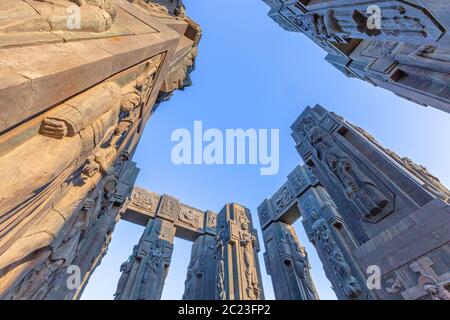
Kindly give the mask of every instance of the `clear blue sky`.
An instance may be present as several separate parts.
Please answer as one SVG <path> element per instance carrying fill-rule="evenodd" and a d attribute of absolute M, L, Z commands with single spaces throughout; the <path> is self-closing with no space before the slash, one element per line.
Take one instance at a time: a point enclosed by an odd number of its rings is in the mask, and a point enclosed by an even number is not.
<path fill-rule="evenodd" d="M 239 202 L 251 210 L 259 230 L 256 209 L 263 199 L 271 195 L 285 182 L 287 174 L 302 161 L 295 150 L 289 127 L 305 106 L 318 103 L 366 129 L 387 147 L 425 166 L 448 186 L 450 185 L 450 150 L 448 140 L 450 133 L 450 115 L 431 108 L 425 108 L 400 98 L 389 92 L 355 79 L 347 78 L 324 60 L 325 53 L 303 35 L 285 32 L 266 15 L 269 9 L 261 0 L 212 0 L 208 1 L 184 0 L 188 14 L 202 26 L 204 35 L 200 47 L 197 68 L 192 75 L 194 86 L 175 94 L 172 100 L 160 107 L 148 124 L 134 158 L 141 170 L 137 184 L 158 193 L 167 193 L 194 207 L 219 211 L 226 202 Z M 202 120 L 204 127 L 224 130 L 228 128 L 280 128 L 280 171 L 275 176 L 260 176 L 258 166 L 246 165 L 222 166 L 176 166 L 172 164 L 170 156 L 174 143 L 170 141 L 171 132 L 178 128 L 192 129 L 194 120 Z M 129 256 L 143 229 L 126 222 L 119 222 L 108 253 L 92 277 L 82 299 L 111 299 L 120 275 L 119 266 Z M 176 239 L 172 263 L 163 295 L 163 299 L 181 299 L 184 289 L 184 281 L 189 260 L 190 242 Z M 313 277 L 322 300 L 335 298 L 315 252 L 298 221 L 295 227 L 310 256 Z M 271 281 L 266 272 L 261 253 L 260 258 L 266 297 L 273 300 Z"/>

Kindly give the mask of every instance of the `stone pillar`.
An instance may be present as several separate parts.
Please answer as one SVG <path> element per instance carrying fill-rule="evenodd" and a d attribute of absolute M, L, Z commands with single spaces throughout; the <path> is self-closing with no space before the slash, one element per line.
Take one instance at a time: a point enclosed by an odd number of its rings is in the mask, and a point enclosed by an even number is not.
<path fill-rule="evenodd" d="M 325 189 L 322 186 L 318 185 L 307 189 L 296 201 L 302 216 L 302 222 L 309 239 L 315 247 L 323 266 L 326 275 L 329 280 L 336 295 L 341 300 L 360 300 L 373 299 L 372 293 L 367 289 L 365 276 L 359 269 L 357 265 L 353 260 L 351 250 L 355 247 L 354 242 L 336 208 Z"/>
<path fill-rule="evenodd" d="M 206 234 L 198 237 L 194 242 L 192 246 L 191 257 L 187 271 L 187 275 L 185 283 L 185 291 L 183 295 L 183 300 L 215 300 L 215 266 L 214 262 L 215 242 L 215 237 L 212 235 Z"/>
<path fill-rule="evenodd" d="M 257 300 L 264 299 L 264 295 L 260 273 L 257 252 L 258 245 L 256 231 L 253 226 L 249 210 L 237 204 L 233 203 L 225 206 L 218 215 L 215 255 L 216 261 L 216 299 L 221 300 Z"/>
<path fill-rule="evenodd" d="M 165 280 L 167 276 L 171 260 L 173 249 L 173 242 L 175 235 L 175 228 L 172 222 L 159 218 L 154 219 L 150 219 L 138 244 L 133 248 L 133 252 L 128 261 L 122 264 L 121 269 L 122 273 L 115 296 L 115 300 L 157 300 L 161 298 Z"/>
<path fill-rule="evenodd" d="M 316 289 L 310 274 L 310 267 L 307 255 L 305 249 L 300 244 L 293 228 L 289 225 L 282 222 L 273 222 L 263 231 L 263 235 L 266 249 L 264 256 L 267 272 L 271 275 L 275 296 L 277 300 L 315 300 L 319 299 Z"/>
<path fill-rule="evenodd" d="M 75 299 L 79 297 L 93 271 L 105 253 L 114 228 L 135 177 L 136 169 L 130 162 L 146 124 L 154 110 L 160 93 L 167 97 L 190 82 L 187 73 L 192 72 L 201 33 L 199 26 L 185 16 L 181 7 L 166 13 L 162 7 L 149 6 L 142 1 L 125 1 L 107 0 L 100 6 L 94 4 L 83 7 L 82 31 L 74 38 L 61 17 L 65 15 L 65 7 L 73 4 L 73 0 L 59 0 L 57 9 L 51 1 L 32 1 L 2 0 L 2 7 L 14 7 L 14 14 L 2 11 L 2 18 L 12 22 L 0 27 L 0 48 L 8 51 L 0 50 L 0 73 L 2 77 L 0 89 L 0 183 L 0 299 Z M 61 42 L 39 26 L 48 26 L 52 20 L 52 31 L 58 31 L 58 36 L 71 38 L 70 42 Z M 135 32 L 116 33 L 110 31 L 137 24 L 141 27 Z M 178 32 L 171 27 L 176 15 Z M 75 280 L 68 286 L 68 276 Z M 29 54 L 30 48 L 35 53 L 32 58 Z M 159 11 L 158 17 L 154 18 L 155 10 Z M 33 29 L 33 37 L 28 33 Z"/>
<path fill-rule="evenodd" d="M 102 208 L 98 216 L 98 220 L 92 223 L 92 229 L 86 234 L 84 239 L 80 242 L 77 255 L 71 266 L 77 266 L 81 272 L 81 287 L 71 290 L 67 288 L 67 279 L 72 274 L 66 272 L 62 275 L 62 279 L 59 281 L 61 285 L 52 289 L 48 295 L 48 299 L 79 299 L 87 284 L 90 277 L 98 265 L 100 265 L 102 259 L 106 254 L 116 225 L 120 218 L 120 214 L 127 197 L 131 194 L 132 189 L 139 171 L 134 162 L 128 160 L 118 171 L 119 179 L 110 198 L 106 198 L 98 197 L 93 199 L 96 203 L 103 202 Z M 108 191 L 107 187 L 112 180 L 108 180 L 104 185 L 104 192 Z"/>
<path fill-rule="evenodd" d="M 272 8 L 268 15 L 287 31 L 303 33 L 328 53 L 326 60 L 348 77 L 356 78 L 391 91 L 400 96 L 424 106 L 429 105 L 444 111 L 450 113 L 450 81 L 450 22 L 448 18 L 450 12 L 447 0 L 419 1 L 401 1 L 397 0 L 387 1 L 375 0 L 368 2 L 364 0 L 351 0 L 347 1 L 331 0 L 319 5 L 314 1 L 270 0 L 262 0 Z"/>
<path fill-rule="evenodd" d="M 425 281 L 416 267 L 418 261 L 427 260 L 441 280 L 450 270 L 448 265 L 450 236 L 448 232 L 450 225 L 450 191 L 424 167 L 385 148 L 367 132 L 316 104 L 314 108 L 307 107 L 291 127 L 297 149 L 304 161 L 311 169 L 327 192 L 317 188 L 300 197 L 299 201 L 305 225 L 319 252 L 328 253 L 324 263 L 329 262 L 335 269 L 338 279 L 347 279 L 349 284 L 358 282 L 358 274 L 369 276 L 368 270 L 379 270 L 380 283 L 369 289 L 360 288 L 375 299 L 430 299 L 435 297 L 429 285 L 441 288 L 442 284 L 437 279 Z M 352 275 L 357 281 L 349 280 L 350 269 L 355 270 Z M 350 268 L 341 263 L 344 259 Z"/>
<path fill-rule="evenodd" d="M 332 283 L 333 289 L 339 299 L 371 299 L 371 293 L 365 290 L 365 279 L 356 266 L 347 251 L 354 247 L 354 241 L 349 234 L 344 223 L 340 217 L 333 202 L 308 166 L 304 165 L 296 168 L 289 174 L 287 182 L 270 198 L 265 200 L 258 208 L 259 217 L 263 231 L 266 250 L 265 257 L 267 269 L 273 280 L 274 289 L 277 299 L 296 299 L 305 300 L 318 298 L 308 269 L 308 262 L 306 253 L 299 243 L 291 226 L 300 216 L 310 241 L 315 245 L 328 279 Z M 296 269 L 290 265 L 295 265 L 297 259 L 297 266 L 304 266 L 303 271 L 300 267 Z M 316 237 L 314 231 L 318 232 Z M 296 272 L 295 278 L 293 272 Z"/>

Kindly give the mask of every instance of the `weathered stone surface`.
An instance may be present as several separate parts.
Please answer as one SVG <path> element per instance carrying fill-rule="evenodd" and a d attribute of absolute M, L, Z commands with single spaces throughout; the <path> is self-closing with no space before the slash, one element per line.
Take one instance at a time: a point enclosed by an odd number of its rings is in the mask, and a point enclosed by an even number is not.
<path fill-rule="evenodd" d="M 283 209 L 276 213 L 276 209 L 280 203 L 280 191 L 276 192 L 270 199 L 266 199 L 258 208 L 260 220 L 262 226 L 266 250 L 265 255 L 266 268 L 271 276 L 275 294 L 277 299 L 296 300 L 313 300 L 319 298 L 312 279 L 309 273 L 309 264 L 306 253 L 297 238 L 291 224 L 301 217 L 304 227 L 309 239 L 314 245 L 321 260 L 326 275 L 339 299 L 366 299 L 371 297 L 370 291 L 365 292 L 365 282 L 364 275 L 360 273 L 346 249 L 353 244 L 344 223 L 339 215 L 333 202 L 312 171 L 310 167 L 304 165 L 298 167 L 289 174 L 288 181 L 280 190 L 291 190 L 289 196 L 284 195 Z M 273 216 L 272 220 L 267 223 L 264 216 Z"/>
<path fill-rule="evenodd" d="M 198 237 L 193 243 L 190 262 L 187 270 L 187 274 L 185 284 L 185 290 L 183 296 L 183 300 L 214 300 L 216 289 L 215 282 L 216 278 L 215 275 L 216 267 L 214 263 L 215 243 L 215 237 L 212 235 L 206 234 Z"/>
<path fill-rule="evenodd" d="M 259 300 L 264 299 L 264 295 L 261 278 L 258 255 L 259 248 L 256 231 L 253 226 L 249 210 L 235 203 L 228 204 L 218 213 L 215 254 L 216 262 L 216 300 Z"/>
<path fill-rule="evenodd" d="M 319 299 L 317 292 L 309 271 L 310 267 L 307 254 L 303 246 L 301 246 L 293 228 L 289 225 L 282 222 L 273 222 L 264 229 L 263 234 L 266 250 L 264 256 L 266 265 L 266 269 L 272 278 L 276 300 L 315 300 Z"/>
<path fill-rule="evenodd" d="M 316 1 L 262 0 L 272 8 L 268 15 L 287 31 L 303 33 L 328 53 L 326 60 L 349 77 L 355 77 L 391 91 L 404 98 L 425 106 L 431 106 L 450 113 L 449 63 L 450 59 L 450 10 L 446 0 L 424 1 L 371 1 L 351 0 L 347 1 L 333 0 L 323 4 Z M 381 20 L 375 20 L 378 13 Z"/>
<path fill-rule="evenodd" d="M 158 218 L 151 219 L 146 227 L 138 245 L 133 248 L 133 252 L 128 261 L 122 264 L 121 269 L 122 273 L 115 296 L 116 300 L 156 300 L 161 298 L 162 292 L 169 268 L 173 249 L 173 242 L 175 235 L 175 227 L 172 222 Z"/>
<path fill-rule="evenodd" d="M 145 268 L 147 256 L 143 258 L 135 253 L 148 242 L 155 243 L 161 232 L 156 226 L 164 224 L 169 226 L 171 236 L 166 246 L 158 246 L 158 256 L 165 256 L 164 264 L 165 268 L 169 269 L 173 235 L 193 242 L 190 261 L 187 271 L 183 299 L 192 300 L 223 300 L 227 299 L 258 300 L 264 298 L 259 263 L 257 254 L 260 250 L 256 231 L 253 227 L 249 210 L 237 204 L 227 204 L 218 215 L 211 211 L 204 211 L 182 204 L 179 200 L 167 195 L 161 196 L 136 186 L 126 205 L 121 218 L 136 223 L 147 222 L 147 227 L 139 243 L 134 250 L 128 261 L 121 266 L 122 276 L 117 289 L 116 298 L 121 300 L 132 299 L 160 299 L 165 277 L 167 272 Z M 151 290 L 143 291 L 141 283 L 146 282 L 149 277 L 154 284 Z M 167 246 L 167 255 L 159 249 Z M 307 261 L 300 248 L 298 253 Z M 293 247 L 298 242 L 293 238 Z"/>
<path fill-rule="evenodd" d="M 122 7 L 123 1 L 76 0 L 8 1 L 0 3 L 0 38 L 11 37 L 7 49 L 0 49 L 0 108 L 1 112 L 0 185 L 0 297 L 4 299 L 78 299 L 90 277 L 106 252 L 115 225 L 123 214 L 122 209 L 130 194 L 138 171 L 131 159 L 168 71 L 190 54 L 198 44 L 163 23 L 164 18 L 154 18 L 149 12 L 133 3 L 127 3 L 127 10 Z M 68 5 L 79 6 L 84 17 L 79 31 L 67 30 L 62 27 L 64 15 L 57 16 Z M 68 281 L 72 272 L 79 270 L 81 286 L 72 288 Z M 193 25 L 189 18 L 167 14 L 167 19 L 175 19 L 187 27 Z M 189 211 L 182 217 L 191 229 L 187 237 L 202 229 L 204 225 L 192 225 L 186 222 Z M 142 20 L 129 13 L 130 6 L 149 18 Z M 51 34 L 67 42 L 42 41 Z M 174 55 L 180 41 L 185 45 L 187 51 Z M 105 14 L 102 19 L 104 24 L 96 24 L 99 15 Z M 144 292 L 153 291 L 149 286 Z"/>
<path fill-rule="evenodd" d="M 284 244 L 284 238 L 276 231 L 285 228 L 284 222 L 290 224 L 301 216 L 304 227 L 309 238 L 316 248 L 327 275 L 339 299 L 422 299 L 449 300 L 449 265 L 450 217 L 449 190 L 424 167 L 383 147 L 375 138 L 361 128 L 347 122 L 343 118 L 317 105 L 313 108 L 307 107 L 291 127 L 297 150 L 306 164 L 301 168 L 297 168 L 289 176 L 288 182 L 272 197 L 261 204 L 258 210 L 266 244 L 266 262 L 269 272 L 278 275 L 281 269 L 272 267 L 278 260 L 275 248 Z M 279 296 L 288 296 L 293 283 L 277 284 L 273 287 Z M 378 270 L 381 287 L 369 287 L 369 276 L 374 268 Z"/>

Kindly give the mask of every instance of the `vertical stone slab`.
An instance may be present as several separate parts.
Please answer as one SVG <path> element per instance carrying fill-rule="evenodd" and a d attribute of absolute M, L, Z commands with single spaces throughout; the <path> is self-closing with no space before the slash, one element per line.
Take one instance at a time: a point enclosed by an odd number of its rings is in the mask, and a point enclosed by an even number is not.
<path fill-rule="evenodd" d="M 367 296 L 376 299 L 435 299 L 437 295 L 434 291 L 441 291 L 446 288 L 439 296 L 448 298 L 448 288 L 435 278 L 445 279 L 449 271 L 448 261 L 450 257 L 448 253 L 450 214 L 449 190 L 424 167 L 383 147 L 375 138 L 361 128 L 346 121 L 341 117 L 317 105 L 313 108 L 307 107 L 291 127 L 297 149 L 306 164 L 311 167 L 326 192 L 322 192 L 320 188 L 311 189 L 298 198 L 308 235 L 320 252 L 328 253 L 321 258 L 331 264 L 339 280 L 348 279 L 347 283 L 358 283 Z M 443 275 L 426 280 L 416 266 L 426 258 L 436 269 L 436 274 Z M 379 270 L 378 284 L 367 290 L 360 277 L 369 270 Z M 323 200 L 335 204 L 337 209 L 323 204 Z M 347 266 L 339 265 L 341 261 L 346 261 Z M 349 290 L 343 285 L 343 293 Z M 329 194 L 332 201 L 325 200 Z M 333 217 L 333 211 L 340 213 Z M 355 280 L 351 281 L 350 274 Z"/>
<path fill-rule="evenodd" d="M 216 285 L 215 280 L 216 280 L 215 275 L 216 268 L 214 263 L 215 243 L 215 237 L 212 235 L 206 234 L 198 237 L 194 242 L 192 246 L 191 257 L 187 271 L 187 275 L 185 283 L 185 290 L 183 296 L 183 300 L 215 300 L 215 289 Z"/>
<path fill-rule="evenodd" d="M 79 299 L 87 284 L 90 277 L 106 254 L 116 225 L 120 218 L 122 207 L 125 202 L 126 198 L 130 195 L 139 171 L 134 162 L 128 160 L 118 172 L 119 176 L 118 182 L 114 192 L 109 200 L 104 202 L 103 206 L 98 219 L 93 225 L 91 230 L 86 234 L 84 239 L 80 242 L 76 258 L 71 265 L 80 268 L 82 281 L 81 286 L 75 289 L 69 289 L 67 286 L 67 280 L 71 273 L 64 273 L 59 281 L 60 285 L 54 288 L 49 292 L 48 299 L 56 300 L 61 299 L 69 300 Z"/>
<path fill-rule="evenodd" d="M 314 108 L 307 107 L 291 127 L 293 137 L 297 145 L 296 148 L 306 164 L 310 166 L 322 185 L 324 186 L 339 209 L 339 211 L 357 242 L 362 244 L 386 226 L 400 219 L 433 199 L 432 195 L 426 190 L 402 168 L 395 164 L 386 152 L 375 145 L 366 137 L 357 131 L 355 127 L 336 115 L 327 111 L 317 104 Z"/>
<path fill-rule="evenodd" d="M 159 218 L 150 220 L 140 240 L 138 245 L 133 248 L 133 252 L 128 261 L 122 264 L 121 269 L 122 273 L 115 296 L 115 300 L 159 300 L 161 296 L 170 265 L 173 248 L 173 242 L 175 235 L 175 228 L 172 222 Z"/>
<path fill-rule="evenodd" d="M 257 236 L 253 226 L 249 210 L 237 204 L 234 203 L 225 205 L 218 215 L 215 255 L 216 261 L 216 299 L 221 300 L 257 300 L 264 299 L 263 290 L 259 267 L 257 252 Z"/>
<path fill-rule="evenodd" d="M 268 15 L 286 31 L 303 33 L 328 53 L 326 60 L 348 77 L 354 77 L 391 91 L 399 96 L 424 106 L 431 106 L 450 113 L 450 38 L 449 34 L 450 26 L 448 0 L 420 1 L 403 1 L 397 0 L 381 1 L 349 0 L 344 3 L 339 0 L 332 0 L 322 4 L 315 1 L 263 0 L 271 9 Z"/>
<path fill-rule="evenodd" d="M 275 295 L 277 300 L 318 300 L 319 298 L 310 274 L 310 264 L 305 249 L 300 244 L 293 228 L 289 225 L 282 222 L 273 222 L 263 231 L 263 235 L 266 248 L 264 255 L 267 270 L 271 277 Z"/>
<path fill-rule="evenodd" d="M 313 243 L 320 258 L 326 275 L 329 280 L 336 295 L 341 300 L 364 300 L 373 298 L 371 292 L 367 289 L 365 276 L 363 272 L 358 268 L 358 264 L 354 262 L 351 251 L 355 247 L 354 242 L 336 208 L 325 189 L 321 186 L 316 186 L 309 189 L 298 198 L 297 203 L 302 216 L 302 223 L 310 241 Z"/>

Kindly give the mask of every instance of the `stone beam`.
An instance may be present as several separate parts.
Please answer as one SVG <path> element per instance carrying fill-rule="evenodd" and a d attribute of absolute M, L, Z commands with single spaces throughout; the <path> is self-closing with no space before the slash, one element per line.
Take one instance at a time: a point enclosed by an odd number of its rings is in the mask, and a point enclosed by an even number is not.
<path fill-rule="evenodd" d="M 167 195 L 160 195 L 136 186 L 133 190 L 126 204 L 121 217 L 123 220 L 143 226 L 147 225 L 150 219 L 157 217 L 173 222 L 176 228 L 176 236 L 189 241 L 194 241 L 199 236 L 205 234 L 215 235 L 215 227 L 217 218 L 217 214 L 211 211 L 203 211 L 181 203 L 178 199 L 172 197 Z M 169 199 L 173 206 L 169 212 L 162 210 Z"/>

